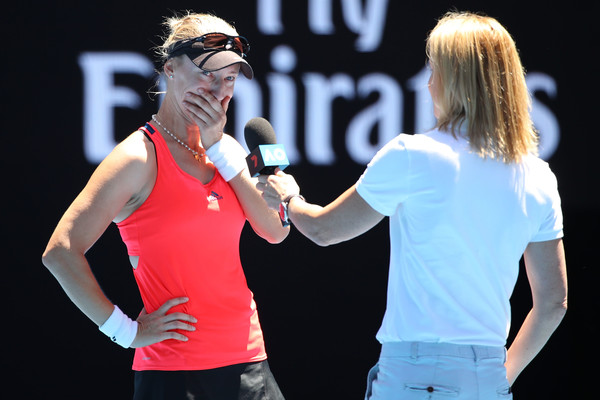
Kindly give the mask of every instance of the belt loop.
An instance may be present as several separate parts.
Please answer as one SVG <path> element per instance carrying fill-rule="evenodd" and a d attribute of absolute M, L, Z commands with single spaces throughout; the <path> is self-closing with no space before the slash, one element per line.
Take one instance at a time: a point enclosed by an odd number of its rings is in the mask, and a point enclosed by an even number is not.
<path fill-rule="evenodd" d="M 418 342 L 412 342 L 411 345 L 411 358 L 415 359 L 418 358 L 418 346 L 419 346 Z"/>
<path fill-rule="evenodd" d="M 473 354 L 473 358 L 476 364 L 479 360 L 479 349 L 475 346 L 470 346 Z"/>

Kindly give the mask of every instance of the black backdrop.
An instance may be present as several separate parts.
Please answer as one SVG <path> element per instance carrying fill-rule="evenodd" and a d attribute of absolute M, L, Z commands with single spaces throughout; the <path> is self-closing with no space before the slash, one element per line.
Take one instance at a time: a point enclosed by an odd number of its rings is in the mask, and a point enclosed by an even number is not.
<path fill-rule="evenodd" d="M 395 78 L 402 86 L 424 65 L 424 38 L 439 16 L 450 9 L 481 11 L 499 19 L 515 37 L 527 71 L 540 71 L 552 77 L 557 87 L 555 95 L 537 94 L 537 98 L 558 121 L 561 142 L 548 160 L 557 176 L 563 200 L 571 307 L 562 325 L 539 356 L 521 376 L 513 389 L 518 399 L 590 398 L 594 387 L 589 359 L 594 360 L 598 308 L 594 226 L 599 222 L 594 184 L 598 182 L 597 152 L 599 140 L 591 122 L 591 105 L 597 94 L 588 44 L 592 28 L 590 10 L 577 8 L 573 3 L 550 7 L 547 2 L 478 2 L 454 1 L 402 2 L 389 0 L 380 44 L 370 52 L 354 51 L 355 33 L 346 26 L 340 1 L 331 1 L 334 33 L 319 36 L 307 24 L 309 1 L 283 2 L 281 9 L 282 33 L 269 35 L 257 27 L 258 2 L 151 2 L 147 1 L 21 2 L 4 9 L 5 49 L 3 60 L 3 136 L 5 147 L 1 163 L 4 174 L 2 241 L 4 260 L 2 331 L 4 388 L 17 387 L 16 398 L 130 399 L 132 390 L 131 351 L 115 346 L 71 304 L 39 259 L 55 224 L 96 167 L 83 154 L 83 76 L 77 60 L 83 52 L 135 52 L 151 57 L 150 47 L 158 42 L 162 17 L 174 10 L 212 11 L 231 22 L 253 42 L 250 57 L 259 84 L 268 98 L 265 76 L 271 71 L 270 50 L 282 43 L 294 48 L 298 64 L 288 75 L 298 87 L 298 115 L 303 116 L 302 75 L 308 71 L 327 76 L 341 71 L 356 80 L 374 70 Z M 247 229 L 243 233 L 241 251 L 250 288 L 255 292 L 272 368 L 288 400 L 362 398 L 367 371 L 376 360 L 379 347 L 374 337 L 384 311 L 388 253 L 387 221 L 363 236 L 330 248 L 318 248 L 294 230 L 282 245 L 267 245 Z M 357 180 L 365 165 L 350 158 L 344 147 L 344 129 L 349 119 L 373 99 L 334 102 L 332 140 L 338 159 L 328 166 L 307 162 L 306 149 L 300 144 L 301 158 L 287 170 L 295 174 L 307 199 L 324 205 Z M 132 317 L 142 306 L 116 227 L 112 225 L 87 255 L 107 295 Z M 149 118 L 157 104 L 145 95 L 138 109 L 115 109 L 114 136 L 119 141 Z M 523 272 L 513 295 L 513 327 L 519 326 L 532 302 Z M 143 93 L 153 81 L 129 76 L 117 82 Z M 403 131 L 410 132 L 413 126 L 411 103 L 406 94 Z M 303 117 L 298 117 L 298 143 L 302 143 Z"/>

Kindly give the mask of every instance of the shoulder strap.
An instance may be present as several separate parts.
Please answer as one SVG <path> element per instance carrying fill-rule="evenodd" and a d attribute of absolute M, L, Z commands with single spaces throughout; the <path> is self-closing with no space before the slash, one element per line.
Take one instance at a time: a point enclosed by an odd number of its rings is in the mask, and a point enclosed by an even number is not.
<path fill-rule="evenodd" d="M 143 132 L 146 137 L 152 141 L 153 141 L 150 136 L 151 135 L 152 135 L 156 132 L 154 128 L 148 123 L 145 124 L 145 125 L 139 128 L 139 130 Z"/>

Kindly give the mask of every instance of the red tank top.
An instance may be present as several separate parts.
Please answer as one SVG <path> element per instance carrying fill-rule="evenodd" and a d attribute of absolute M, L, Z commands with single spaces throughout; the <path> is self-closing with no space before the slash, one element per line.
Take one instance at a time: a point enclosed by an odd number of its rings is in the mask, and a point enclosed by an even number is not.
<path fill-rule="evenodd" d="M 147 200 L 125 220 L 117 224 L 129 255 L 139 256 L 139 263 L 134 273 L 146 311 L 153 312 L 167 300 L 175 297 L 186 296 L 191 300 L 174 308 L 170 312 L 182 311 L 198 318 L 195 332 L 181 332 L 190 339 L 185 342 L 170 339 L 135 350 L 133 370 L 199 370 L 267 359 L 253 294 L 248 287 L 239 257 L 239 240 L 245 220 L 245 216 L 233 190 L 217 171 L 209 184 L 204 184 L 182 170 L 175 162 L 163 137 L 152 125 L 147 124 L 143 129 L 155 145 L 157 160 L 157 175 L 155 185 Z"/>

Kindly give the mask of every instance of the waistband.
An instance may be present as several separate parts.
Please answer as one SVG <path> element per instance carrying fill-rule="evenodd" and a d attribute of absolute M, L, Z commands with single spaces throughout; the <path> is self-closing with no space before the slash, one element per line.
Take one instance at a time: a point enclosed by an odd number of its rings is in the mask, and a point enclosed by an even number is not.
<path fill-rule="evenodd" d="M 381 357 L 409 357 L 416 358 L 422 356 L 446 356 L 464 358 L 476 360 L 494 358 L 506 359 L 506 349 L 502 347 L 475 345 L 463 345 L 447 343 L 417 342 L 386 342 L 382 344 Z"/>

